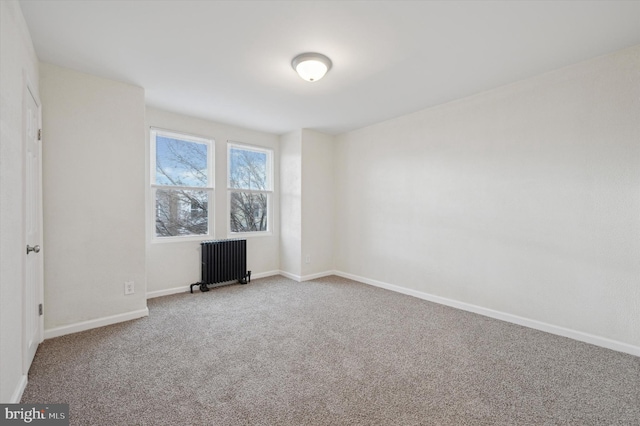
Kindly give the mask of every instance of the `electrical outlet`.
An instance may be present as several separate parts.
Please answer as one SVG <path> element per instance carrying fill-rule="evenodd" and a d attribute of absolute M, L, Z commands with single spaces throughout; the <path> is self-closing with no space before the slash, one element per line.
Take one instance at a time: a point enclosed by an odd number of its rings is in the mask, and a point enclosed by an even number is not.
<path fill-rule="evenodd" d="M 135 286 L 134 281 L 128 281 L 124 283 L 124 294 L 127 295 L 134 294 L 135 292 Z"/>
<path fill-rule="evenodd" d="M 309 264 L 310 262 L 311 264 L 311 257 L 308 253 L 305 258 L 305 263 Z"/>

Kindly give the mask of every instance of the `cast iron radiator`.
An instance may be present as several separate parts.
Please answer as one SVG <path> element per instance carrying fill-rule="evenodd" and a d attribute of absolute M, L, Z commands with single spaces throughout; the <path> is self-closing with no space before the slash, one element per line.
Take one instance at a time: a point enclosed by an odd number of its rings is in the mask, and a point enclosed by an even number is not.
<path fill-rule="evenodd" d="M 193 286 L 199 286 L 201 291 L 208 291 L 210 285 L 226 285 L 231 281 L 237 280 L 241 284 L 246 284 L 250 281 L 251 271 L 247 271 L 246 261 L 247 257 L 246 252 L 246 239 L 227 239 L 225 240 L 213 240 L 201 242 L 201 281 L 190 285 L 190 292 L 193 293 Z"/>

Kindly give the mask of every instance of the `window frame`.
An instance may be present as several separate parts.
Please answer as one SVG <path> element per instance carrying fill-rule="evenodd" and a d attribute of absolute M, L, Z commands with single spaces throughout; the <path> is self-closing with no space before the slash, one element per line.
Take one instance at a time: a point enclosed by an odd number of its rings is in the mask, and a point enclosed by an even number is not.
<path fill-rule="evenodd" d="M 226 178 L 227 188 L 227 216 L 226 220 L 227 234 L 227 238 L 242 237 L 260 237 L 273 235 L 273 212 L 274 176 L 274 150 L 267 147 L 228 140 L 227 143 L 227 174 Z M 233 148 L 267 154 L 267 160 L 266 169 L 268 190 L 258 190 L 231 188 L 230 182 L 231 172 L 231 151 Z M 233 232 L 231 229 L 231 194 L 235 192 L 262 194 L 266 194 L 267 198 L 267 227 L 265 231 Z"/>
<path fill-rule="evenodd" d="M 150 154 L 149 157 L 150 162 L 149 173 L 150 203 L 151 203 L 150 214 L 150 234 L 152 243 L 184 242 L 189 241 L 203 241 L 215 238 L 215 207 L 215 141 L 212 137 L 201 136 L 183 132 L 154 127 L 149 127 Z M 158 135 L 175 139 L 182 141 L 203 144 L 207 146 L 207 186 L 187 186 L 165 185 L 156 183 L 156 165 L 157 137 Z M 182 189 L 198 191 L 203 191 L 207 193 L 207 234 L 201 234 L 168 236 L 158 236 L 156 230 L 157 208 L 157 193 L 158 189 Z"/>

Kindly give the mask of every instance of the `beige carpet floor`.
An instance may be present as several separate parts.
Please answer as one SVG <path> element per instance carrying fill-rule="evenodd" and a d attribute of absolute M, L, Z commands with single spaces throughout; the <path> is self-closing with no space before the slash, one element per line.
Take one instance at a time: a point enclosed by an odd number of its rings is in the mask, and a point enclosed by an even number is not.
<path fill-rule="evenodd" d="M 458 310 L 336 277 L 328 277 L 300 284 L 282 277 L 271 277 L 240 285 L 217 288 L 207 293 L 181 294 L 149 300 L 150 317 L 44 341 L 35 357 L 22 403 L 70 403 L 71 424 L 78 425 L 640 425 L 640 358 Z"/>

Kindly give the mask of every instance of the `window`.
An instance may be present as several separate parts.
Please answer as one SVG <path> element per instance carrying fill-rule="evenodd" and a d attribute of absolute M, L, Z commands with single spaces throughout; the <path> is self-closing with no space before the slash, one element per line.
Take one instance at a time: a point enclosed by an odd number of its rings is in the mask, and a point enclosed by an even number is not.
<path fill-rule="evenodd" d="M 212 140 L 155 129 L 151 129 L 151 181 L 154 217 L 155 221 L 154 238 L 175 237 L 206 236 L 210 234 L 211 213 L 209 207 L 213 199 L 213 144 Z"/>
<path fill-rule="evenodd" d="M 228 178 L 230 233 L 266 232 L 270 231 L 269 213 L 273 182 L 272 169 L 272 151 L 265 149 L 230 143 L 228 147 Z"/>

